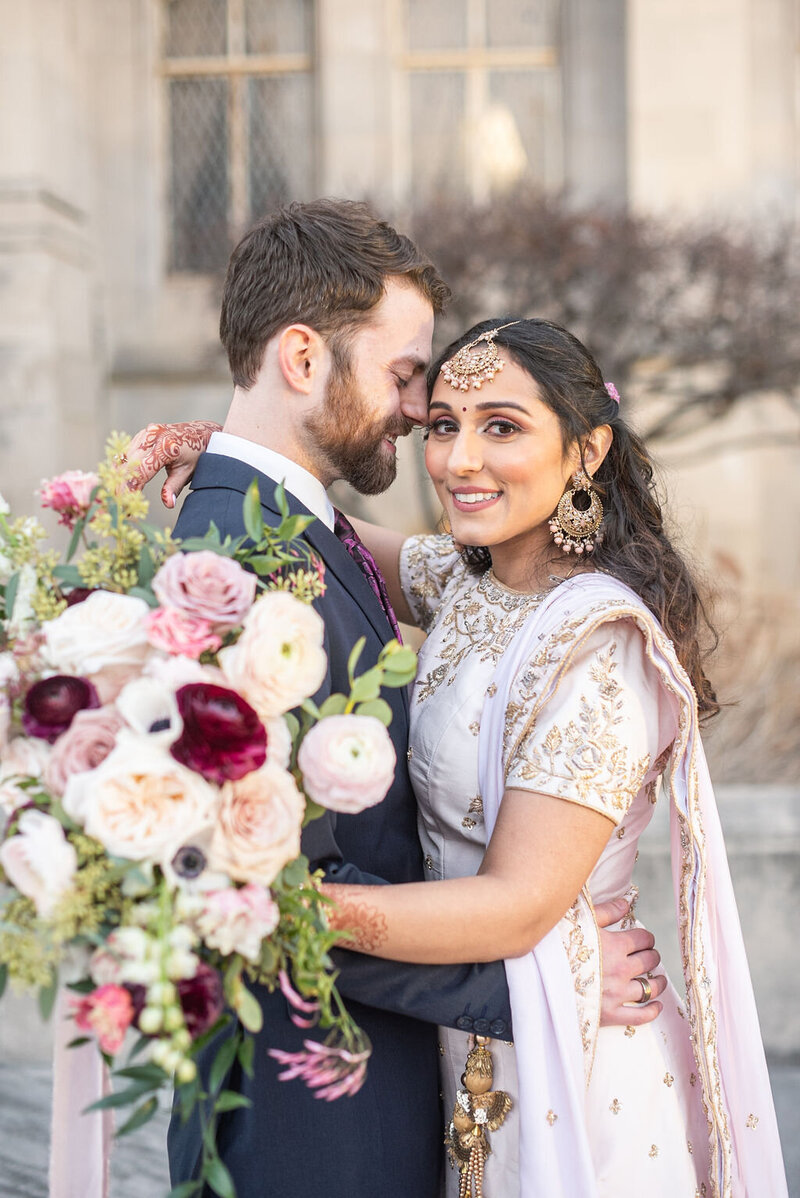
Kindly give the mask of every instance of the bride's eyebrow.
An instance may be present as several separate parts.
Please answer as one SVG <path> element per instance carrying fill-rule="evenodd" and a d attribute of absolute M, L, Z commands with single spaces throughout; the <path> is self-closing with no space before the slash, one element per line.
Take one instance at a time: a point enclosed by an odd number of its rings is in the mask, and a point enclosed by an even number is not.
<path fill-rule="evenodd" d="M 480 411 L 507 409 L 511 409 L 530 415 L 529 411 L 525 406 L 509 400 L 503 400 L 496 402 L 483 402 L 475 405 L 475 410 Z M 454 411 L 451 405 L 442 400 L 430 400 L 429 409 L 440 408 L 446 411 Z"/>

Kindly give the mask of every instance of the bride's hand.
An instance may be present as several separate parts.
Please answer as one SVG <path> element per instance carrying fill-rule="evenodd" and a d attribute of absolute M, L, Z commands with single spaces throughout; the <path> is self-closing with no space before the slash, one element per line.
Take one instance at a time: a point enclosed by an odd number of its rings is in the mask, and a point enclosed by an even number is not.
<path fill-rule="evenodd" d="M 210 421 L 193 421 L 167 425 L 151 423 L 133 437 L 126 452 L 127 461 L 137 467 L 129 485 L 140 490 L 164 468 L 168 474 L 161 490 L 161 501 L 168 508 L 174 508 L 177 496 L 191 480 L 198 458 L 205 449 L 213 432 L 220 429 L 219 425 Z"/>
<path fill-rule="evenodd" d="M 666 988 L 667 980 L 663 973 L 652 974 L 661 962 L 652 933 L 643 928 L 633 927 L 615 931 L 608 930 L 609 926 L 617 923 L 630 914 L 631 898 L 627 896 L 596 905 L 595 914 L 600 932 L 603 968 L 603 983 L 600 1026 L 622 1025 L 627 1026 L 639 1026 L 653 1021 L 661 1012 L 663 1004 L 656 999 Z M 642 1004 L 643 987 L 638 978 L 646 976 L 652 993 L 652 1000 Z"/>

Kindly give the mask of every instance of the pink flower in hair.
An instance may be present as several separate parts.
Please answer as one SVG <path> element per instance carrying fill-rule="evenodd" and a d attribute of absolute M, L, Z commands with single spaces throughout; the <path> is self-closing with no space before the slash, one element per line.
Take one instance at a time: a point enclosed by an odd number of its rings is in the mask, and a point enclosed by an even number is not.
<path fill-rule="evenodd" d="M 613 383 L 607 381 L 605 388 L 609 396 L 619 405 L 620 401 L 620 395 L 617 389 Z"/>

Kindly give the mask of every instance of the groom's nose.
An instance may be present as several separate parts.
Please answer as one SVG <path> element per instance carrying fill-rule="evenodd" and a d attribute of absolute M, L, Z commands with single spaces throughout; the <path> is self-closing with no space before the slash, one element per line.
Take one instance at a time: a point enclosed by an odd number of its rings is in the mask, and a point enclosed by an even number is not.
<path fill-rule="evenodd" d="M 400 409 L 404 417 L 414 425 L 427 424 L 428 414 L 427 385 L 425 375 L 421 372 L 412 377 L 401 395 Z"/>

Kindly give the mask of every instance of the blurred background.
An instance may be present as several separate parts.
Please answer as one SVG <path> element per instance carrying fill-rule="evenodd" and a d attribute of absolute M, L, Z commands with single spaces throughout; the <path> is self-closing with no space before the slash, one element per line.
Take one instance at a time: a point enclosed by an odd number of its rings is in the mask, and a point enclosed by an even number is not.
<path fill-rule="evenodd" d="M 800 1062 L 800 972 L 793 936 L 800 916 L 800 693 L 800 554 L 800 2 L 794 0 L 478 0 L 0 0 L 0 489 L 16 511 L 30 510 L 39 480 L 68 467 L 91 468 L 110 428 L 133 431 L 150 421 L 224 417 L 231 389 L 216 330 L 222 270 L 232 247 L 250 222 L 281 202 L 327 194 L 364 198 L 423 244 L 452 285 L 456 301 L 436 332 L 440 346 L 474 320 L 492 314 L 543 315 L 563 322 L 592 348 L 657 458 L 677 535 L 703 575 L 723 639 L 711 672 L 727 708 L 707 737 L 768 1047 L 787 1068 Z M 387 496 L 368 502 L 346 495 L 345 506 L 410 531 L 431 527 L 439 516 L 415 445 L 402 450 L 399 482 Z M 641 914 L 660 934 L 670 958 L 666 841 L 656 836 L 646 854 Z M 7 1024 L 0 1045 L 5 1053 L 31 1052 Z"/>

